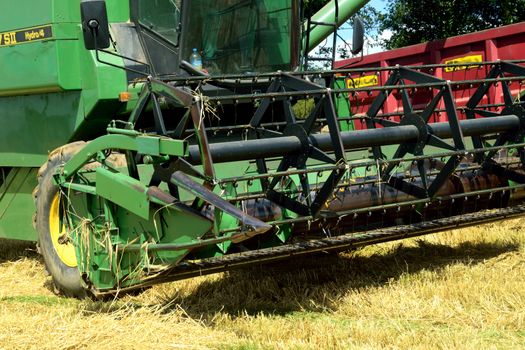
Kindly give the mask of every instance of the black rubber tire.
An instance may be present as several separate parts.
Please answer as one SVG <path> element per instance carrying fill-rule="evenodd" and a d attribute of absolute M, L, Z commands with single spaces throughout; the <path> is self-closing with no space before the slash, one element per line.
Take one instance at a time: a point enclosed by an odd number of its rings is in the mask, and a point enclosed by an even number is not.
<path fill-rule="evenodd" d="M 40 169 L 38 173 L 38 184 L 33 193 L 35 203 L 36 211 L 34 219 L 34 225 L 38 235 L 39 250 L 44 260 L 46 268 L 52 279 L 53 285 L 53 292 L 69 297 L 84 298 L 88 296 L 87 292 L 82 286 L 80 274 L 78 268 L 66 265 L 59 257 L 53 245 L 49 227 L 49 219 L 51 204 L 58 191 L 58 187 L 53 182 L 53 176 L 58 168 L 68 161 L 78 150 L 85 146 L 85 142 L 81 141 L 65 145 L 55 150 L 49 155 L 48 160 Z"/>

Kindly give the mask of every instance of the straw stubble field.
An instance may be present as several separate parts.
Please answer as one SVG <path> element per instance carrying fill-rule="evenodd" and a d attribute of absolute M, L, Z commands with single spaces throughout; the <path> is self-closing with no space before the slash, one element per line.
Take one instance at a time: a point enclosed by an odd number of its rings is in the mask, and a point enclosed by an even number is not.
<path fill-rule="evenodd" d="M 514 349 L 525 347 L 525 219 L 436 234 L 423 238 L 379 245 L 344 254 L 319 256 L 157 286 L 139 295 L 108 302 L 80 301 L 53 296 L 47 285 L 48 279 L 38 256 L 31 246 L 0 241 L 0 349 L 148 349 L 323 349 L 378 348 Z"/>

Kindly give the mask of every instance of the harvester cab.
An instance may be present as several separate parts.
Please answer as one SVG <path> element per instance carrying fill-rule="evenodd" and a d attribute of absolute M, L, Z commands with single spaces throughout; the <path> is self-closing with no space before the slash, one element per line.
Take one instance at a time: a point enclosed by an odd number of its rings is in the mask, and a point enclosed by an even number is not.
<path fill-rule="evenodd" d="M 5 209 L 0 221 L 0 237 L 36 240 L 57 290 L 71 297 L 114 295 L 164 282 L 322 251 L 335 251 L 514 217 L 525 213 L 525 110 L 515 95 L 525 77 L 523 61 L 458 62 L 412 67 L 382 65 L 366 68 L 306 72 L 308 53 L 365 4 L 367 0 L 333 0 L 304 22 L 300 1 L 240 0 L 203 1 L 151 0 L 85 0 L 78 3 L 55 0 L 37 0 L 35 15 L 22 24 L 11 22 L 22 14 L 13 10 L 13 20 L 0 23 L 10 44 L 0 45 L 0 60 L 18 60 L 26 81 L 14 78 L 0 82 L 0 105 L 5 112 L 6 127 L 1 129 L 0 158 L 4 178 L 0 185 L 0 203 Z M 433 74 L 436 69 L 477 69 L 487 77 L 451 82 Z M 32 216 L 19 208 L 29 208 L 33 197 L 36 208 L 34 224 L 38 236 L 6 233 Z M 365 112 L 355 116 L 350 102 L 355 95 L 375 96 Z M 458 109 L 454 88 L 468 85 L 469 101 Z M 362 22 L 356 21 L 353 53 L 362 49 Z M 397 110 L 386 113 L 385 105 L 394 98 L 402 102 Z M 496 89 L 502 97 L 496 104 L 487 96 Z M 384 85 L 365 83 L 375 81 L 384 76 Z M 435 114 L 446 115 L 435 123 Z M 354 128 L 361 121 L 366 127 Z"/>
<path fill-rule="evenodd" d="M 150 74 L 157 77 L 181 75 L 181 73 L 217 75 L 231 73 L 246 73 L 271 72 L 279 70 L 290 71 L 298 67 L 299 47 L 299 33 L 300 27 L 297 0 L 277 1 L 211 1 L 131 0 L 132 21 L 129 25 L 137 29 L 136 43 L 126 40 L 117 43 L 118 47 L 127 46 L 141 47 L 151 70 Z M 82 3 L 86 47 L 92 49 L 93 38 L 97 37 L 102 45 L 99 49 L 109 48 L 109 34 L 106 10 L 104 1 L 88 1 Z M 201 66 L 197 68 L 188 63 L 194 49 L 201 58 Z M 122 31 L 121 26 L 114 26 L 113 31 Z M 138 59 L 138 52 L 129 52 Z M 95 27 L 89 24 L 98 23 Z"/>
<path fill-rule="evenodd" d="M 310 20 L 302 21 L 301 0 L 270 1 L 266 0 L 225 0 L 212 2 L 204 0 L 189 1 L 157 0 L 131 0 L 131 22 L 126 24 L 113 24 L 111 29 L 117 39 L 115 43 L 120 52 L 128 53 L 133 60 L 127 62 L 137 64 L 142 60 L 146 61 L 140 69 L 145 73 L 157 77 L 179 76 L 183 74 L 198 75 L 250 74 L 281 71 L 294 71 L 300 68 L 302 62 L 301 58 L 314 47 L 312 39 L 316 44 L 335 30 L 352 12 L 346 12 L 344 17 L 339 18 L 339 4 L 332 5 L 325 11 L 334 18 L 328 23 Z M 87 49 L 106 49 L 110 47 L 110 34 L 105 0 L 81 2 L 84 40 Z M 354 32 L 354 44 L 351 50 L 355 55 L 361 50 L 363 39 L 362 21 L 357 20 Z M 195 51 L 200 57 L 199 67 L 191 64 L 190 58 Z M 136 31 L 134 36 L 129 35 L 130 31 Z"/>

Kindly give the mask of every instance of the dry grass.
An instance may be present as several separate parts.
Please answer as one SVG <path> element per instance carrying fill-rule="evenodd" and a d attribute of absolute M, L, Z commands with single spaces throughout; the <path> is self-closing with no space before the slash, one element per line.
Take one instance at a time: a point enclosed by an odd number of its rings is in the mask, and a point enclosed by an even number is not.
<path fill-rule="evenodd" d="M 0 242 L 0 349 L 71 349 L 82 348 L 105 349 L 151 348 L 166 349 L 231 349 L 291 349 L 405 348 L 508 349 L 525 348 L 525 220 L 516 220 L 482 227 L 448 232 L 423 238 L 381 245 L 346 254 L 320 256 L 157 286 L 138 296 L 112 302 L 80 301 L 55 297 L 46 287 L 47 278 L 36 254 L 23 245 Z"/>

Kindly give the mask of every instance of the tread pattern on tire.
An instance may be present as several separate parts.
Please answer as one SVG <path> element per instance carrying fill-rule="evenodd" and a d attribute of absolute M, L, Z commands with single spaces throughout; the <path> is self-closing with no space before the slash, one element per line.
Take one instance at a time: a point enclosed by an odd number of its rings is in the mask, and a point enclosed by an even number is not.
<path fill-rule="evenodd" d="M 38 234 L 38 242 L 39 252 L 43 257 L 46 270 L 51 276 L 52 282 L 52 288 L 55 293 L 70 297 L 85 298 L 87 293 L 82 286 L 80 276 L 78 269 L 67 266 L 60 260 L 52 244 L 49 232 L 49 210 L 52 198 L 56 195 L 58 189 L 53 183 L 52 178 L 57 168 L 64 164 L 87 143 L 83 141 L 78 141 L 73 143 L 67 144 L 56 149 L 49 154 L 47 162 L 42 165 L 38 172 L 38 184 L 33 193 L 36 211 L 33 220 L 34 227 Z"/>

